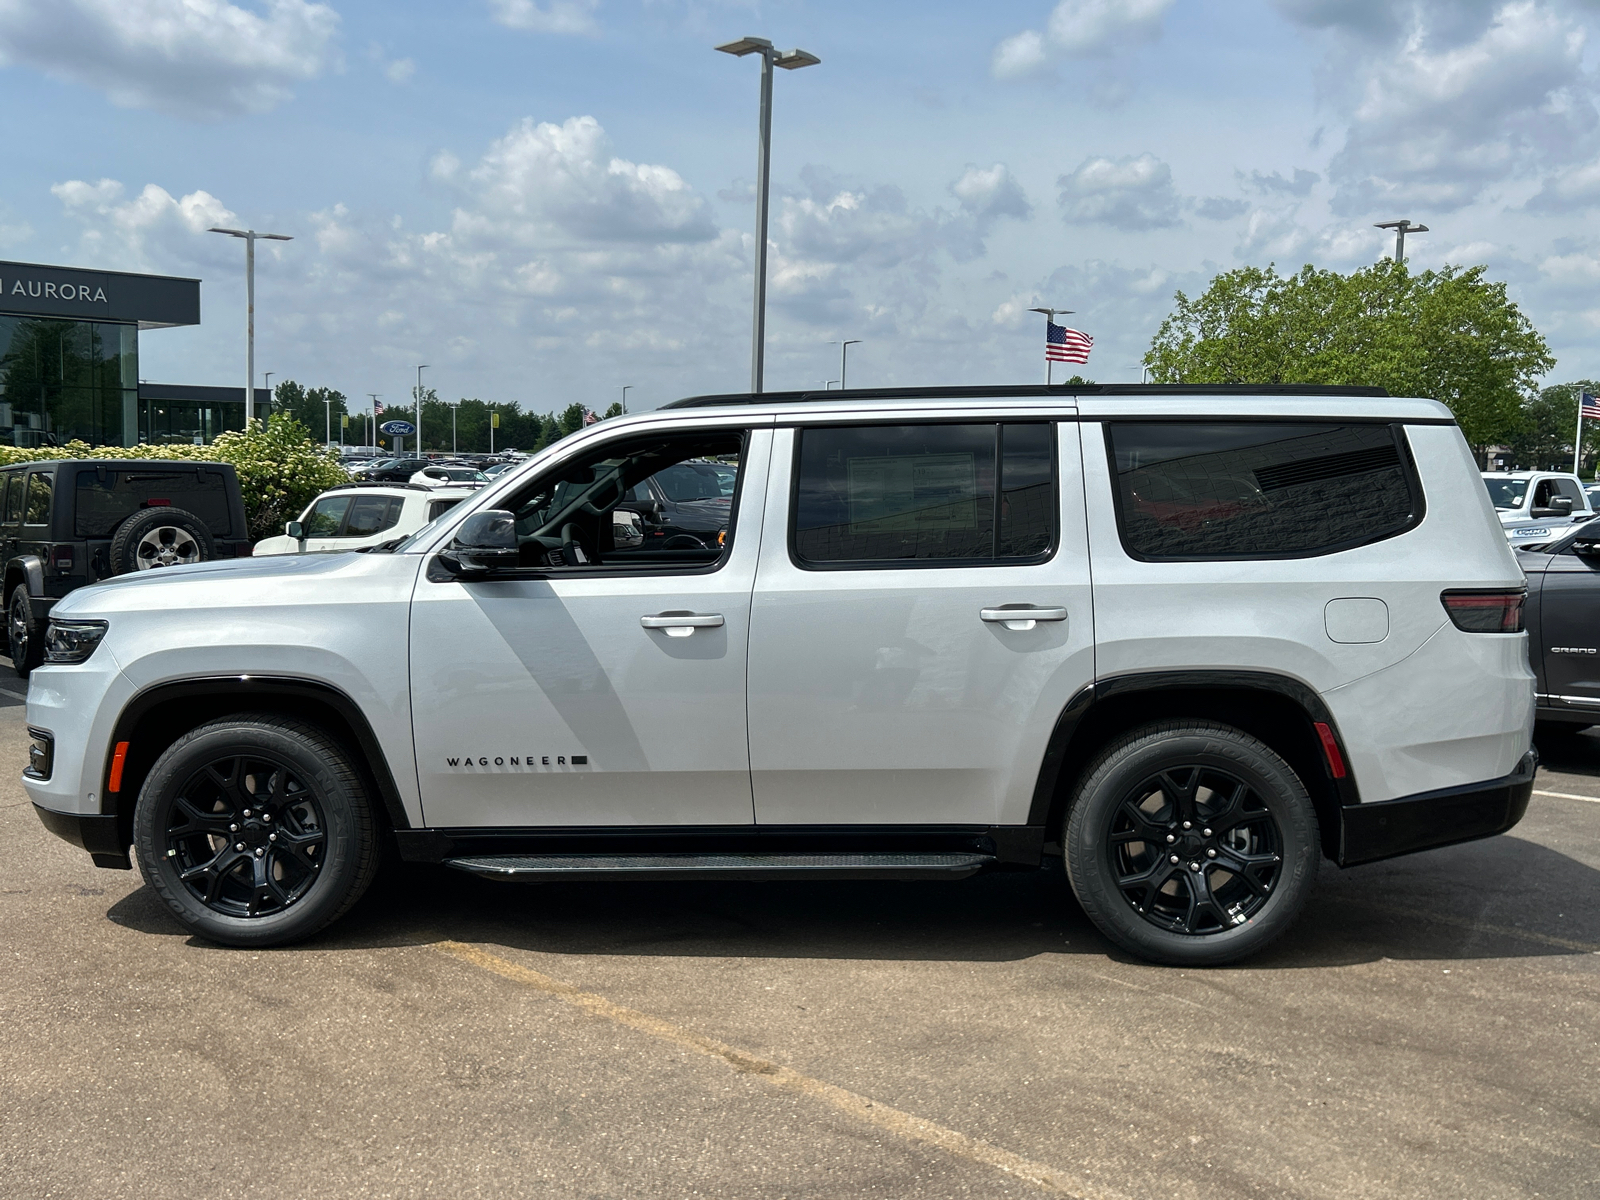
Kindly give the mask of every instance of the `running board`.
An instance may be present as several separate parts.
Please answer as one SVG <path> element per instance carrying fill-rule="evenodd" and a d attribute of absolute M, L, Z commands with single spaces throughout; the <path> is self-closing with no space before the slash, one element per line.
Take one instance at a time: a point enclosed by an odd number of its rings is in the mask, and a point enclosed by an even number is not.
<path fill-rule="evenodd" d="M 625 879 L 629 881 L 695 879 L 746 880 L 806 879 L 811 880 L 877 879 L 881 880 L 964 879 L 996 861 L 995 855 L 974 853 L 756 854 L 660 853 L 617 855 L 567 854 L 486 856 L 447 858 L 444 865 L 495 880 L 538 882 L 565 880 Z"/>

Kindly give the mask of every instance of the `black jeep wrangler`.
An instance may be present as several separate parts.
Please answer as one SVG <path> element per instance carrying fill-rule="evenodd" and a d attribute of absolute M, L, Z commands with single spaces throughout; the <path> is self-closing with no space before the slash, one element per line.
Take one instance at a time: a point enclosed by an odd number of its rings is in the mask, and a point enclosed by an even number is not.
<path fill-rule="evenodd" d="M 231 464 L 168 460 L 61 460 L 18 465 L 0 470 L 0 560 L 4 561 L 5 634 L 16 672 L 24 678 L 43 660 L 45 621 L 55 602 L 78 587 L 127 572 L 251 553 L 239 480 Z"/>

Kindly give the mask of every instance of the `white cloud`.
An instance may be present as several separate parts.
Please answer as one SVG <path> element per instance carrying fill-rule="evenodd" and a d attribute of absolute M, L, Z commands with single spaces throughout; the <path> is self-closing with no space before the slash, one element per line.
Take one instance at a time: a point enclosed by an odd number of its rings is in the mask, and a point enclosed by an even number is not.
<path fill-rule="evenodd" d="M 1541 190 L 1528 201 L 1526 206 L 1529 210 L 1544 212 L 1568 212 L 1600 205 L 1600 159 L 1557 171 L 1545 179 Z"/>
<path fill-rule="evenodd" d="M 401 58 L 387 64 L 384 68 L 384 74 L 392 83 L 403 84 L 410 81 L 415 72 L 415 62 L 409 58 Z"/>
<path fill-rule="evenodd" d="M 1085 160 L 1071 174 L 1060 177 L 1057 182 L 1061 190 L 1059 200 L 1065 219 L 1105 224 L 1126 231 L 1148 230 L 1179 225 L 1182 203 L 1173 184 L 1170 167 L 1149 153 L 1115 159 L 1097 156 Z"/>
<path fill-rule="evenodd" d="M 998 79 L 1014 78 L 1036 73 L 1047 67 L 1053 58 L 1085 59 L 1110 54 L 1155 40 L 1161 34 L 1162 22 L 1175 0 L 1059 0 L 1043 31 L 1027 30 L 1001 41 L 992 57 L 992 71 Z"/>
<path fill-rule="evenodd" d="M 1348 115 L 1347 139 L 1329 166 L 1336 212 L 1355 216 L 1400 203 L 1423 205 L 1438 213 L 1471 204 L 1494 184 L 1558 168 L 1586 152 L 1600 131 L 1591 78 L 1584 69 L 1585 28 L 1574 18 L 1538 0 L 1514 0 L 1493 8 L 1483 3 L 1420 3 L 1401 7 L 1406 20 L 1385 45 L 1370 42 L 1384 31 L 1379 22 L 1354 29 L 1326 21 L 1335 38 L 1358 33 L 1367 40 L 1336 42 L 1324 75 L 1349 83 L 1329 90 Z"/>
<path fill-rule="evenodd" d="M 997 163 L 987 169 L 969 165 L 960 178 L 950 185 L 950 190 L 967 213 L 980 221 L 989 221 L 1004 216 L 1025 219 L 1031 215 L 1032 207 L 1019 183 L 1005 164 Z"/>
<path fill-rule="evenodd" d="M 329 5 L 301 0 L 266 0 L 262 15 L 222 0 L 0 0 L 0 64 L 30 66 L 54 77 L 101 90 L 119 107 L 159 109 L 180 116 L 202 118 L 269 110 L 290 97 L 292 85 L 317 76 L 338 61 L 334 41 L 340 18 Z"/>
<path fill-rule="evenodd" d="M 69 216 L 83 224 L 82 238 L 91 260 L 141 269 L 156 263 L 186 265 L 237 259 L 237 242 L 207 233 L 210 227 L 237 225 L 238 217 L 213 195 L 201 189 L 177 198 L 156 184 L 147 184 L 138 195 L 126 200 L 122 183 L 104 178 L 95 183 L 72 179 L 50 188 Z M 270 247 L 274 253 L 280 248 L 272 243 L 260 243 L 258 254 Z"/>
<path fill-rule="evenodd" d="M 510 28 L 540 33 L 569 34 L 594 34 L 599 30 L 593 15 L 598 6 L 598 0 L 551 0 L 543 5 L 532 0 L 489 0 L 494 20 L 500 24 Z"/>
<path fill-rule="evenodd" d="M 706 201 L 670 167 L 636 163 L 611 155 L 606 133 L 592 116 L 570 118 L 560 125 L 527 118 L 494 143 L 463 183 L 471 202 L 456 210 L 455 232 L 487 244 L 502 236 L 524 244 L 553 238 L 597 242 L 673 243 L 705 241 L 717 236 Z M 434 159 L 434 176 L 446 178 L 455 173 L 449 157 L 442 155 Z"/>
<path fill-rule="evenodd" d="M 1305 197 L 1322 177 L 1316 172 L 1297 167 L 1288 179 L 1276 170 L 1267 176 L 1258 170 L 1253 170 L 1247 178 L 1241 171 L 1235 173 L 1241 184 L 1262 194 L 1281 194 Z"/>

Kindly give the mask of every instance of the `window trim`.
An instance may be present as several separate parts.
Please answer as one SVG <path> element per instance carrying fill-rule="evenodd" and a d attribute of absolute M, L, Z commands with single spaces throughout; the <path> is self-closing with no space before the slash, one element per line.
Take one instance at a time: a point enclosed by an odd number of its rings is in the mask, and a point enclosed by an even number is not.
<path fill-rule="evenodd" d="M 52 469 L 42 470 L 35 467 L 27 471 L 22 500 L 22 507 L 19 515 L 19 527 L 23 529 L 50 529 L 53 523 L 56 479 L 56 471 Z M 34 489 L 34 479 L 47 476 L 50 478 L 49 492 L 50 504 L 45 520 L 38 522 L 32 522 L 27 519 L 32 493 Z"/>
<path fill-rule="evenodd" d="M 730 500 L 728 534 L 718 559 L 710 563 L 680 567 L 665 565 L 655 568 L 624 565 L 589 567 L 534 567 L 497 570 L 483 580 L 455 575 L 437 563 L 438 554 L 449 548 L 455 533 L 428 551 L 429 561 L 423 575 L 430 581 L 458 583 L 548 581 L 596 578 L 649 578 L 711 575 L 723 570 L 732 560 L 737 534 L 741 503 L 745 489 L 751 437 L 756 425 L 693 427 L 682 431 L 670 429 L 644 429 L 632 434 L 619 434 L 596 444 L 593 449 L 602 451 L 634 439 L 670 440 L 680 438 L 685 441 L 721 435 L 737 435 L 740 443 L 739 456 L 740 467 L 734 493 Z M 503 499 L 509 499 L 546 476 L 547 471 L 566 470 L 585 456 L 581 453 L 563 457 L 549 464 L 547 469 L 531 476 Z"/>
<path fill-rule="evenodd" d="M 1005 417 L 983 420 L 964 417 L 947 419 L 854 421 L 792 425 L 795 435 L 791 458 L 786 538 L 789 560 L 796 569 L 811 572 L 997 568 L 1036 566 L 1053 560 L 1061 546 L 1060 420 L 1054 417 L 1037 418 Z M 1003 492 L 1003 437 L 998 427 L 1009 424 L 1043 424 L 1050 427 L 1052 515 L 1050 540 L 1045 551 L 1033 556 L 1000 558 L 994 554 L 984 558 L 892 559 L 818 561 L 805 558 L 798 550 L 798 502 L 803 441 L 807 432 L 843 429 L 947 425 L 989 425 L 996 428 L 995 480 L 993 546 L 999 547 L 999 509 Z"/>
<path fill-rule="evenodd" d="M 1147 555 L 1133 548 L 1129 538 L 1112 433 L 1114 425 L 1136 423 L 1112 419 L 1102 420 L 1103 436 L 1112 502 L 1120 545 L 1124 553 L 1135 561 L 1151 563 L 1280 561 L 1316 558 L 1368 546 L 1400 536 L 1417 528 L 1426 517 L 1426 500 L 1405 426 L 1415 422 L 1358 420 L 1348 420 L 1335 417 L 1320 419 L 1314 423 L 1329 425 L 1386 425 L 1400 454 L 1402 472 L 1411 498 L 1411 516 L 1404 525 L 1381 532 L 1311 550 L 1270 552 L 1236 555 Z M 1218 419 L 1206 417 L 1162 419 L 1161 424 L 1186 425 L 1259 425 L 1292 423 L 1273 417 Z M 1159 423 L 1146 418 L 1138 423 Z"/>

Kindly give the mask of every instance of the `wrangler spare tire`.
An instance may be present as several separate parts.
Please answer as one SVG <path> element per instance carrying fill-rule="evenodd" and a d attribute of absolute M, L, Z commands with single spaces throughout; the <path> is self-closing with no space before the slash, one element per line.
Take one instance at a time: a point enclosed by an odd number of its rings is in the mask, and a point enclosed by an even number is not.
<path fill-rule="evenodd" d="M 128 518 L 117 528 L 111 543 L 109 555 L 112 573 L 117 575 L 161 567 L 206 561 L 215 557 L 214 541 L 204 522 L 192 513 L 173 507 L 157 507 L 140 512 Z"/>

